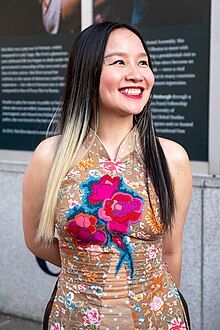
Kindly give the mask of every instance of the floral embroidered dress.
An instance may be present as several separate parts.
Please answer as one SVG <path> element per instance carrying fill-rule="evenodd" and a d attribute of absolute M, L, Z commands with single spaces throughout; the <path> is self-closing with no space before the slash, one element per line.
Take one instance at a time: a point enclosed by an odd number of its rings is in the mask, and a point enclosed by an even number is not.
<path fill-rule="evenodd" d="M 162 259 L 162 241 L 164 230 L 159 217 L 159 203 L 150 180 L 148 178 L 148 190 L 146 186 L 145 172 L 140 154 L 140 148 L 137 142 L 137 131 L 134 127 L 127 135 L 120 146 L 116 160 L 112 161 L 98 136 L 91 129 L 81 150 L 83 157 L 67 174 L 63 181 L 59 191 L 56 218 L 56 226 L 59 242 L 62 266 L 58 281 L 58 286 L 49 319 L 48 330 L 99 329 L 142 330 L 146 329 L 159 330 L 178 330 L 189 329 L 183 304 L 166 265 Z"/>

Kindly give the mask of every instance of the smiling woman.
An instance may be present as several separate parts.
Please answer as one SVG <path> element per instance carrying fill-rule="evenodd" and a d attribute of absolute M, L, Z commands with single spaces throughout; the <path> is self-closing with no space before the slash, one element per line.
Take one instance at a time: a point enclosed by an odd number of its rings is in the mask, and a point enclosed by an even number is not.
<path fill-rule="evenodd" d="M 148 63 L 148 57 L 142 43 L 137 35 L 126 29 L 118 29 L 113 31 L 109 37 L 106 47 L 103 66 L 100 79 L 100 99 L 99 108 L 100 114 L 102 117 L 107 110 L 108 112 L 107 117 L 110 110 L 115 117 L 115 112 L 122 116 L 127 115 L 135 115 L 139 114 L 147 103 L 149 99 L 154 80 L 153 73 Z M 131 124 L 131 128 L 133 125 L 133 118 L 130 116 Z"/>
<path fill-rule="evenodd" d="M 155 136 L 150 107 L 154 78 L 149 53 L 142 37 L 135 29 L 125 24 L 107 22 L 90 26 L 79 35 L 74 42 L 70 56 L 66 82 L 66 86 L 61 113 L 59 134 L 44 141 L 37 148 L 25 173 L 23 195 L 23 226 L 26 245 L 37 256 L 61 267 L 61 271 L 44 319 L 44 329 L 125 329 L 129 330 L 148 329 L 190 329 L 187 307 L 177 288 L 180 282 L 182 233 L 191 193 L 191 176 L 187 154 L 179 144 Z M 56 227 L 57 236 L 53 235 Z"/>

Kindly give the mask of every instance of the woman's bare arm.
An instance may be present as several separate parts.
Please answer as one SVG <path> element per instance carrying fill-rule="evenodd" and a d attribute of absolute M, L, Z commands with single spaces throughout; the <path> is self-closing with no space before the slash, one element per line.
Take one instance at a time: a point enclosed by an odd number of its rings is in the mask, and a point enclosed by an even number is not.
<path fill-rule="evenodd" d="M 57 238 L 54 238 L 54 240 L 50 245 L 46 245 L 41 242 L 37 243 L 35 241 L 36 233 L 38 226 L 39 217 L 43 204 L 47 182 L 53 161 L 56 144 L 58 140 L 58 137 L 52 137 L 42 142 L 37 148 L 27 168 L 24 176 L 23 187 L 22 209 L 23 229 L 25 244 L 30 251 L 37 256 L 48 261 L 57 266 L 61 265 Z"/>
<path fill-rule="evenodd" d="M 166 234 L 163 240 L 163 259 L 167 264 L 170 272 L 177 287 L 181 286 L 180 285 L 181 270 L 182 260 L 182 238 L 185 220 L 189 206 L 191 196 L 192 186 L 192 178 L 190 166 L 188 157 L 184 149 L 178 144 L 172 141 L 164 139 L 160 139 L 161 144 L 168 162 L 168 164 L 172 179 L 173 182 L 176 205 L 173 228 L 171 233 Z"/>

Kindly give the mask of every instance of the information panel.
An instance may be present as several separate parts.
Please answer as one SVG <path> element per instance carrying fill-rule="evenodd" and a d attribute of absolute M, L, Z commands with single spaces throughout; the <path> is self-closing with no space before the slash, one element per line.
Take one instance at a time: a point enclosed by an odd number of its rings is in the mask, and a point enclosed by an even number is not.
<path fill-rule="evenodd" d="M 174 140 L 184 146 L 188 152 L 191 160 L 202 161 L 208 161 L 208 120 L 209 58 L 210 0 L 128 0 L 124 1 L 108 0 L 98 1 L 94 0 L 94 22 L 101 22 L 107 20 L 118 20 L 126 22 L 138 28 L 143 35 L 148 45 L 152 60 L 156 79 L 152 104 L 153 118 L 158 135 Z M 22 7 L 17 0 L 0 1 L 0 145 L 0 149 L 33 150 L 36 146 L 45 136 L 47 127 L 54 113 L 60 106 L 61 95 L 64 84 L 64 77 L 68 59 L 68 52 L 75 37 L 80 30 L 80 16 L 81 5 L 79 0 L 69 1 L 73 4 L 65 8 L 66 1 L 58 0 L 22 0 Z"/>
<path fill-rule="evenodd" d="M 46 135 L 47 128 L 54 114 L 60 107 L 61 94 L 64 86 L 64 77 L 68 60 L 68 52 L 75 37 L 80 30 L 80 1 L 75 1 L 75 5 L 66 9 L 65 14 L 61 11 L 66 8 L 61 7 L 61 1 L 50 1 L 22 0 L 22 7 L 20 2 L 16 0 L 0 1 L 0 64 L 1 68 L 0 77 L 0 149 L 27 150 L 33 150 L 36 146 Z"/>
<path fill-rule="evenodd" d="M 108 3 L 102 8 L 95 10 L 95 20 L 115 19 L 127 22 L 138 28 L 144 37 L 148 45 L 154 69 L 155 79 L 154 97 L 152 103 L 152 109 L 155 126 L 159 136 L 171 139 L 179 143 L 184 146 L 189 154 L 191 160 L 198 161 L 208 161 L 208 104 L 209 76 L 210 4 L 210 0 L 154 0 L 126 1 L 126 6 L 124 6 L 124 1 L 115 1 L 113 0 L 110 7 Z"/>

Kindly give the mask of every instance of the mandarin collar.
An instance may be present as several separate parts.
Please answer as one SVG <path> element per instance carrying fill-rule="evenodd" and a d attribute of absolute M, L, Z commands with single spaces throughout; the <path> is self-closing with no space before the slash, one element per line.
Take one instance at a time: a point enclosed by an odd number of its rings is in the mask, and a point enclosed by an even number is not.
<path fill-rule="evenodd" d="M 116 157 L 116 159 L 112 160 L 104 144 L 96 132 L 91 128 L 90 127 L 87 135 L 83 143 L 83 144 L 89 152 L 94 152 L 99 156 L 103 157 L 109 160 L 114 161 L 125 157 L 132 153 L 133 153 L 134 150 L 139 149 L 139 142 L 138 135 L 139 137 L 138 131 L 136 126 L 134 126 L 125 136 L 122 141 L 119 147 Z"/>

